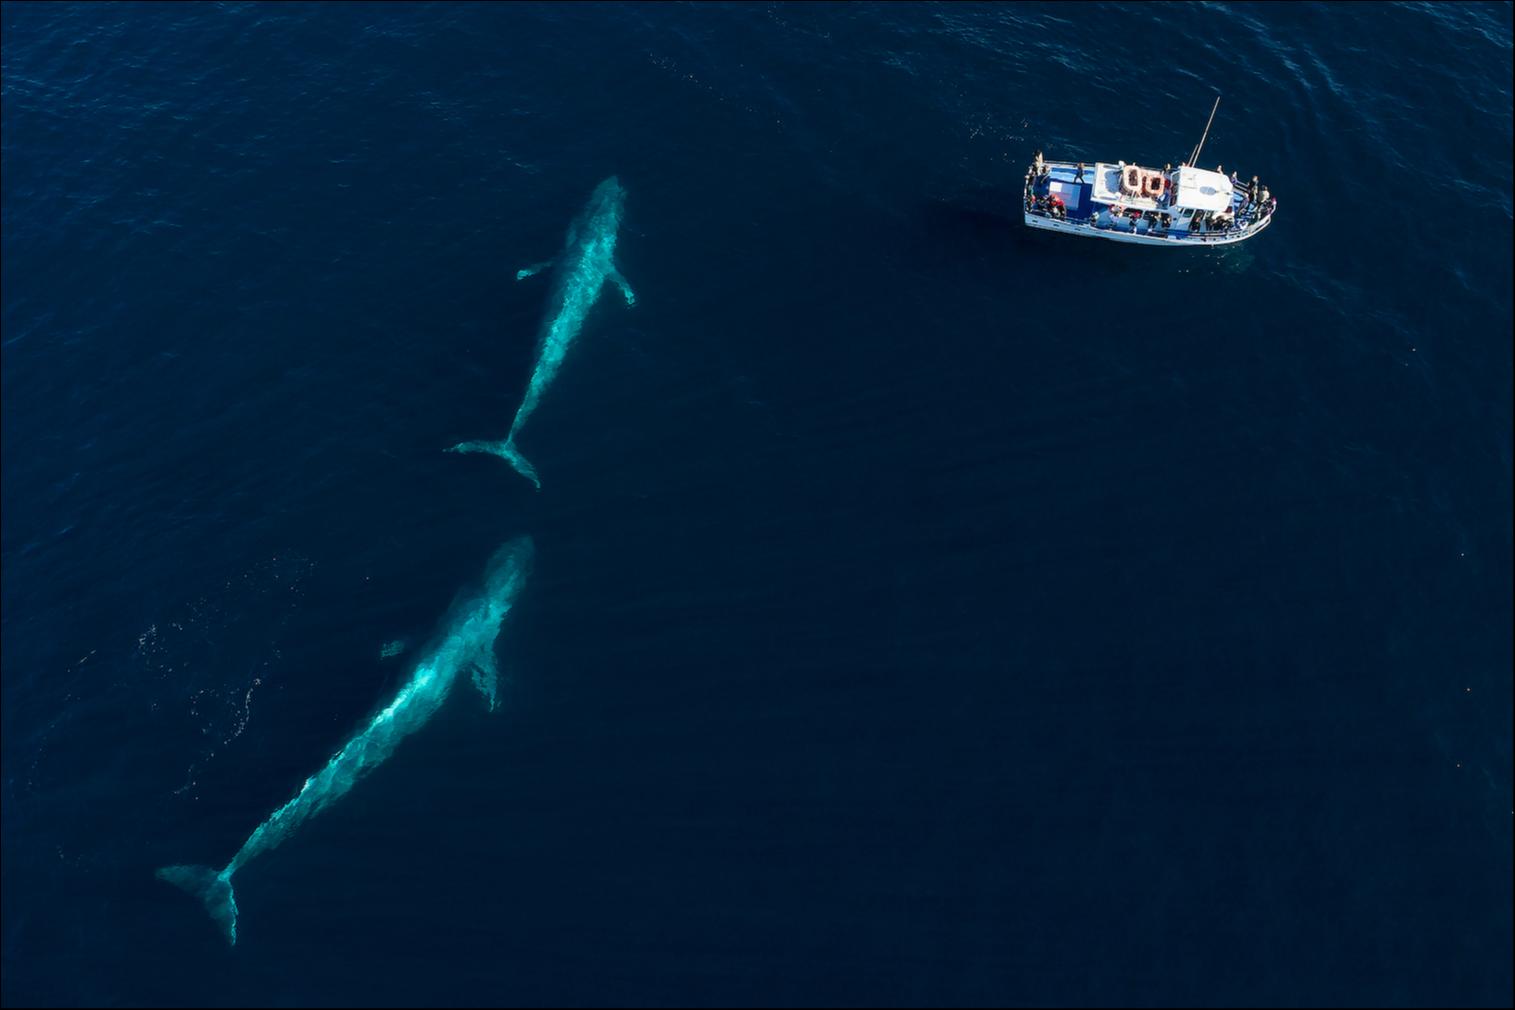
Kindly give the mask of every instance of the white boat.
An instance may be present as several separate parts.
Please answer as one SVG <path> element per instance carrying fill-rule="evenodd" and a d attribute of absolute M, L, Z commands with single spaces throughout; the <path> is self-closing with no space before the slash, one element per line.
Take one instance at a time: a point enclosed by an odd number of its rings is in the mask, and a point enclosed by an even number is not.
<path fill-rule="evenodd" d="M 1039 151 L 1026 176 L 1023 197 L 1024 224 L 1038 229 L 1136 244 L 1179 247 L 1232 245 L 1257 235 L 1271 224 L 1278 200 L 1253 178 L 1243 185 L 1235 175 L 1195 167 L 1205 140 L 1203 136 L 1187 162 L 1177 168 L 1152 169 L 1129 163 L 1044 161 Z"/>

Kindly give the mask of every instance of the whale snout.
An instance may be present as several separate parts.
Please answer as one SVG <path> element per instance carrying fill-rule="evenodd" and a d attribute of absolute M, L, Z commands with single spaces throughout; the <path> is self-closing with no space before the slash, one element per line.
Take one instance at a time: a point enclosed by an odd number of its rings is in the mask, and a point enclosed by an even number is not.
<path fill-rule="evenodd" d="M 625 192 L 619 181 L 618 177 L 613 175 L 604 180 L 597 186 L 592 198 L 592 202 L 598 210 L 612 210 L 618 213 L 624 204 Z"/>

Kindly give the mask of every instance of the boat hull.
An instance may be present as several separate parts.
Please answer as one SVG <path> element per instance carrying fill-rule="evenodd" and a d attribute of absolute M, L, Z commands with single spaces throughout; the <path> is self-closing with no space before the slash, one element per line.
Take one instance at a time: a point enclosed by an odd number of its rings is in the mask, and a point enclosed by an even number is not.
<path fill-rule="evenodd" d="M 1124 243 L 1173 248 L 1213 247 L 1240 243 L 1256 235 L 1267 228 L 1272 222 L 1271 215 L 1244 231 L 1233 233 L 1192 233 L 1155 235 L 1116 228 L 1101 228 L 1084 221 L 1068 221 L 1036 214 L 1028 210 L 1024 212 L 1024 223 L 1029 227 L 1041 230 Z"/>

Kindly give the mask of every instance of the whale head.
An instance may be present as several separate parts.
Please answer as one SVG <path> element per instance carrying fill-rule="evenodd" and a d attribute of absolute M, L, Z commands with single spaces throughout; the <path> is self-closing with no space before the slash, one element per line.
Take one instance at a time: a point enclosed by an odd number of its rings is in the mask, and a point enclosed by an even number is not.
<path fill-rule="evenodd" d="M 621 185 L 617 176 L 611 176 L 601 182 L 594 191 L 589 204 L 590 216 L 597 219 L 609 218 L 618 221 L 624 211 L 625 191 Z"/>
<path fill-rule="evenodd" d="M 530 573 L 534 555 L 534 544 L 530 537 L 522 536 L 504 544 L 495 551 L 487 566 L 481 594 L 485 599 L 513 602 Z"/>
<path fill-rule="evenodd" d="M 625 192 L 616 176 L 611 176 L 599 183 L 581 213 L 570 223 L 566 237 L 566 247 L 570 249 L 585 246 L 592 246 L 613 249 L 615 235 L 619 227 L 624 205 Z"/>

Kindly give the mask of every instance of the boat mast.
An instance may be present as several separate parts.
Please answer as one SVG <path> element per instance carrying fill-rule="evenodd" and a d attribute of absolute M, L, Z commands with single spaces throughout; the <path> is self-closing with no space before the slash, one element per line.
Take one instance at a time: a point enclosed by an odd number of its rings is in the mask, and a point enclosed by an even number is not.
<path fill-rule="evenodd" d="M 1187 163 L 1192 166 L 1197 166 L 1198 158 L 1208 134 L 1208 130 L 1213 122 L 1214 115 L 1219 103 L 1220 97 L 1217 93 L 1214 105 L 1200 142 L 1195 147 Z"/>

